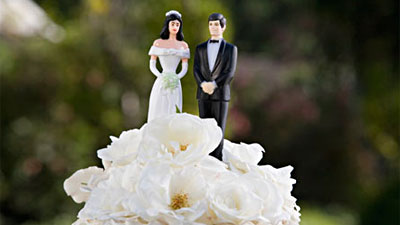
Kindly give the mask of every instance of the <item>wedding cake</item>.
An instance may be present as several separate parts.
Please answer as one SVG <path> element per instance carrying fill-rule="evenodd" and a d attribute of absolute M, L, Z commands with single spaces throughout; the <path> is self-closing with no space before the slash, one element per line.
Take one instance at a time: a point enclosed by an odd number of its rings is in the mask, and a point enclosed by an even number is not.
<path fill-rule="evenodd" d="M 165 116 L 152 120 L 140 128 L 122 132 L 119 137 L 111 137 L 111 145 L 97 151 L 98 157 L 102 160 L 104 168 L 94 167 L 79 170 L 64 182 L 64 190 L 76 203 L 85 203 L 78 215 L 78 220 L 72 225 L 165 225 L 169 224 L 186 225 L 216 224 L 261 225 L 294 225 L 300 222 L 300 209 L 296 204 L 296 200 L 291 194 L 292 186 L 296 181 L 290 177 L 292 167 L 275 168 L 269 165 L 257 165 L 263 155 L 264 149 L 258 144 L 238 144 L 224 140 L 223 162 L 209 155 L 219 144 L 223 134 L 214 119 L 202 119 L 196 116 L 184 113 Z"/>

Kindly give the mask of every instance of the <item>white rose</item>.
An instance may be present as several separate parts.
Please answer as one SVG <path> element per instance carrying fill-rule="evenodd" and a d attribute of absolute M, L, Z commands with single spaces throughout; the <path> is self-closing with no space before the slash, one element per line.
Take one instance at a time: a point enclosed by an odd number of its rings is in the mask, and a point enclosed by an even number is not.
<path fill-rule="evenodd" d="M 98 184 L 98 187 L 107 189 L 108 188 L 122 188 L 126 190 L 127 191 L 134 193 L 136 188 L 137 187 L 135 187 L 139 179 L 141 173 L 143 169 L 141 165 L 140 166 L 137 162 L 133 162 L 128 165 L 121 167 L 112 167 L 105 171 L 108 176 L 107 179 L 104 180 Z"/>
<path fill-rule="evenodd" d="M 172 169 L 168 163 L 160 163 L 150 162 L 143 171 L 137 186 L 137 195 L 128 203 L 132 211 L 134 211 L 143 218 L 148 221 L 160 220 L 170 224 L 176 224 L 193 222 L 203 214 L 208 207 L 205 201 L 206 195 L 206 184 L 204 179 L 201 174 L 199 169 L 189 166 L 182 169 Z"/>
<path fill-rule="evenodd" d="M 104 221 L 106 222 L 102 225 L 164 225 L 156 221 L 153 221 L 149 223 L 140 219 L 136 218 L 131 218 L 133 219 L 128 219 L 124 221 L 118 220 L 112 220 Z"/>
<path fill-rule="evenodd" d="M 184 113 L 174 114 L 153 120 L 146 125 L 143 130 L 143 138 L 140 144 L 140 151 L 138 157 L 141 161 L 145 163 L 154 158 L 158 158 L 164 161 L 166 160 L 175 165 L 182 166 L 195 163 L 200 161 L 215 149 L 218 145 L 222 137 L 222 130 L 218 126 L 214 119 L 202 119 L 196 116 Z"/>
<path fill-rule="evenodd" d="M 228 170 L 228 166 L 224 163 L 212 156 L 207 156 L 197 164 L 195 166 L 200 169 L 201 173 L 206 181 L 207 184 L 210 185 L 219 182 L 225 177 L 227 176 L 223 175 L 226 173 L 231 174 L 231 171 Z"/>
<path fill-rule="evenodd" d="M 250 171 L 252 166 L 256 166 L 257 164 L 262 158 L 264 150 L 261 145 L 257 144 L 247 144 L 243 143 L 237 144 L 231 142 L 225 139 L 224 142 L 223 157 L 223 161 L 229 164 L 231 170 L 237 172 L 241 173 L 245 173 Z"/>
<path fill-rule="evenodd" d="M 135 160 L 138 152 L 138 147 L 141 140 L 141 131 L 137 129 L 131 129 L 133 130 L 123 131 L 119 137 L 119 138 L 111 136 L 112 143 L 105 148 L 97 151 L 97 154 L 99 158 L 106 162 L 111 161 L 113 166 L 122 166 L 126 165 Z M 104 164 L 107 165 L 107 163 Z"/>
<path fill-rule="evenodd" d="M 219 184 L 214 185 L 211 189 L 209 198 L 210 204 L 210 208 L 215 214 L 219 221 L 214 222 L 226 222 L 230 223 L 239 224 L 258 219 L 261 217 L 261 213 L 263 205 L 263 200 L 252 191 L 252 186 L 257 185 L 254 183 L 244 182 L 243 179 L 232 174 L 230 178 L 224 177 Z"/>
<path fill-rule="evenodd" d="M 294 167 L 288 166 L 281 168 L 275 168 L 269 165 L 268 165 L 258 167 L 258 173 L 266 179 L 271 181 L 271 182 L 276 188 L 279 192 L 279 195 L 283 196 L 283 201 L 282 212 L 270 220 L 275 224 L 279 224 L 279 223 L 287 225 L 287 224 L 292 225 L 299 224 L 300 220 L 300 207 L 296 205 L 297 199 L 292 196 L 291 193 L 293 186 L 297 181 L 289 176 Z"/>
<path fill-rule="evenodd" d="M 290 166 L 288 166 L 281 168 L 275 168 L 269 165 L 258 166 L 258 171 L 264 178 L 269 180 L 275 184 L 282 194 L 282 195 L 287 196 L 291 196 L 291 192 L 296 181 L 295 179 L 291 178 L 291 172 L 294 168 Z"/>
<path fill-rule="evenodd" d="M 242 181 L 247 183 L 251 183 L 251 191 L 256 194 L 259 198 L 263 200 L 263 208 L 261 213 L 263 217 L 262 221 L 266 223 L 274 220 L 272 219 L 276 217 L 283 213 L 284 202 L 284 198 L 278 189 L 276 185 L 269 180 L 262 177 L 256 172 L 252 171 L 241 176 Z"/>
<path fill-rule="evenodd" d="M 155 221 L 150 223 L 144 222 L 146 221 L 141 221 L 135 218 L 134 219 L 130 219 L 122 221 L 115 220 L 111 219 L 102 221 L 101 220 L 85 219 L 79 219 L 71 225 L 164 225 Z"/>
<path fill-rule="evenodd" d="M 78 215 L 78 218 L 83 219 L 90 219 L 95 220 L 106 221 L 111 219 L 123 221 L 133 218 L 138 216 L 124 207 L 124 201 L 130 197 L 131 193 L 121 188 L 114 188 L 110 187 L 106 188 L 100 188 L 98 187 L 93 190 L 90 196 L 83 209 L 81 209 Z"/>
<path fill-rule="evenodd" d="M 142 166 L 139 165 L 139 163 L 135 162 L 130 164 L 129 165 L 124 167 L 124 172 L 122 176 L 122 181 L 121 186 L 125 189 L 131 192 L 136 192 L 136 186 L 139 180 L 139 178 L 143 170 Z"/>
<path fill-rule="evenodd" d="M 72 225 L 166 225 L 170 224 L 179 225 L 231 224 L 246 225 L 298 225 L 300 221 L 300 209 L 291 193 L 295 181 L 290 175 L 293 168 L 289 166 L 278 169 L 271 166 L 257 166 L 265 150 L 258 144 L 235 144 L 225 139 L 222 162 L 208 155 L 217 147 L 222 137 L 222 132 L 213 119 L 204 119 L 188 114 L 174 114 L 151 121 L 140 129 L 122 132 L 119 138 L 111 137 L 112 143 L 104 149 L 98 150 L 98 156 L 103 160 L 106 170 L 94 167 L 78 171 L 64 182 L 64 189 L 77 202 L 87 201 L 84 207 L 78 214 L 79 219 Z M 109 161 L 111 166 L 107 167 Z"/>
<path fill-rule="evenodd" d="M 79 219 L 72 224 L 73 225 L 103 225 L 103 222 L 101 221 L 96 220 L 84 219 Z"/>
<path fill-rule="evenodd" d="M 228 170 L 228 165 L 212 156 L 208 156 L 201 161 L 195 165 L 202 172 L 200 172 L 203 176 L 207 184 L 207 189 L 210 190 L 212 186 L 220 185 L 226 182 L 230 182 L 233 175 L 236 179 L 237 175 Z M 215 213 L 214 213 L 209 207 L 204 215 L 195 221 L 204 224 L 215 224 L 224 225 L 223 220 L 219 219 Z M 209 203 L 209 196 L 207 196 L 207 200 Z M 226 225 L 230 225 L 233 223 L 226 223 Z"/>
<path fill-rule="evenodd" d="M 64 181 L 64 189 L 68 196 L 71 196 L 75 202 L 80 203 L 87 201 L 90 195 L 91 190 L 98 185 L 99 180 L 105 179 L 105 175 L 103 169 L 96 167 L 90 167 L 85 169 L 81 169 L 77 171 L 70 177 Z"/>
<path fill-rule="evenodd" d="M 227 164 L 212 156 L 206 156 L 208 157 L 204 157 L 200 162 L 196 164 L 197 167 L 215 172 L 223 172 L 227 171 L 228 167 Z"/>

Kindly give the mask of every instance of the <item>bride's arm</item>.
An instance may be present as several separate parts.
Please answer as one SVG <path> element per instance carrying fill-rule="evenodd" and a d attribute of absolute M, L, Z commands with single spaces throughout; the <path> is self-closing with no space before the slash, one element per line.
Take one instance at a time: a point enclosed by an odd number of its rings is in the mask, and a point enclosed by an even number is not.
<path fill-rule="evenodd" d="M 150 62 L 150 71 L 157 77 L 159 77 L 161 74 L 158 70 L 156 66 L 156 64 L 157 56 L 153 55 L 151 55 Z"/>
<path fill-rule="evenodd" d="M 156 66 L 157 57 L 155 49 L 153 51 L 153 47 L 159 47 L 161 43 L 161 39 L 154 40 L 152 48 L 150 50 L 149 55 L 151 56 L 149 65 L 150 67 L 150 71 L 157 77 L 161 76 L 161 74 L 158 70 Z"/>
<path fill-rule="evenodd" d="M 181 71 L 177 74 L 178 78 L 180 79 L 185 76 L 188 70 L 188 60 L 187 58 L 183 58 L 182 61 L 182 67 Z"/>
<path fill-rule="evenodd" d="M 178 78 L 180 79 L 185 76 L 188 70 L 188 58 L 182 58 L 182 68 L 180 72 L 180 73 L 177 74 Z M 181 46 L 186 50 L 184 51 L 189 51 L 189 49 L 187 48 L 189 48 L 188 44 L 184 41 L 181 42 L 182 45 Z"/>

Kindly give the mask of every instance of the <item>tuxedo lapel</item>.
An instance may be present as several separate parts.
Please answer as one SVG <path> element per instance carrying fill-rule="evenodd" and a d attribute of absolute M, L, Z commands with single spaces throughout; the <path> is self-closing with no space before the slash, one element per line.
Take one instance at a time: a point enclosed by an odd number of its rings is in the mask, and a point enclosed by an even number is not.
<path fill-rule="evenodd" d="M 202 59 L 201 61 L 205 68 L 206 68 L 208 78 L 209 77 L 211 77 L 211 72 L 209 68 L 208 55 L 208 51 L 207 47 L 208 43 L 208 39 L 207 41 L 201 44 L 201 55 Z"/>
<path fill-rule="evenodd" d="M 211 72 L 212 77 L 213 75 L 213 74 L 218 67 L 221 62 L 221 59 L 225 49 L 225 45 L 226 43 L 224 39 L 221 39 L 221 42 L 217 57 L 213 68 Z"/>

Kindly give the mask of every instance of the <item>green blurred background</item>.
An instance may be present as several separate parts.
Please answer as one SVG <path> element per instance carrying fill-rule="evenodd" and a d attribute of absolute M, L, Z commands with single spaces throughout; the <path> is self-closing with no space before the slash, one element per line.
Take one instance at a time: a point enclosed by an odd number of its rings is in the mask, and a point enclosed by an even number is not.
<path fill-rule="evenodd" d="M 1 144 L 1 163 L 0 182 L 1 224 L 44 225 L 67 225 L 73 222 L 82 205 L 76 204 L 63 191 L 63 181 L 76 170 L 101 163 L 95 152 L 110 143 L 109 135 L 118 136 L 123 130 L 140 127 L 146 122 L 149 94 L 155 78 L 148 69 L 148 50 L 161 31 L 165 12 L 174 8 L 182 13 L 184 34 L 193 54 L 196 45 L 208 38 L 207 17 L 213 12 L 222 12 L 227 19 L 226 40 L 237 45 L 239 50 L 237 70 L 233 83 L 226 137 L 234 142 L 259 143 L 267 150 L 261 163 L 278 167 L 292 165 L 295 169 L 292 175 L 297 181 L 293 193 L 302 209 L 302 225 L 399 225 L 399 93 L 399 1 L 353 0 L 200 0 L 150 0 L 146 1 L 100 0 L 34 0 L 55 24 L 25 33 L 15 32 L 17 17 L 28 16 L 32 9 L 20 15 L 12 15 L 12 11 L 1 11 L 11 0 L 0 0 Z M 184 96 L 183 111 L 198 115 L 193 74 L 191 68 L 182 81 Z M 36 20 L 27 18 L 32 25 Z"/>

